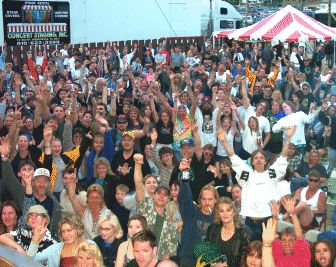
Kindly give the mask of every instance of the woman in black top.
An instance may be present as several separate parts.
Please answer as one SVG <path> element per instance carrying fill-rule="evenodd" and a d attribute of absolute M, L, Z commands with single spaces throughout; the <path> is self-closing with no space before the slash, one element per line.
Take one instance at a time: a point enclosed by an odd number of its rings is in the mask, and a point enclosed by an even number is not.
<path fill-rule="evenodd" d="M 164 144 L 165 145 L 170 145 L 174 142 L 173 139 L 173 133 L 174 125 L 171 119 L 171 115 L 169 111 L 167 110 L 163 110 L 158 114 L 155 109 L 154 99 L 153 101 L 152 99 L 151 104 L 152 112 L 154 120 L 156 124 L 156 132 L 158 133 L 157 144 L 160 145 Z"/>
<path fill-rule="evenodd" d="M 218 245 L 222 249 L 222 253 L 227 256 L 227 261 L 228 267 L 233 267 L 240 266 L 241 257 L 245 252 L 247 246 L 251 240 L 251 234 L 249 230 L 239 223 L 238 216 L 235 210 L 231 198 L 223 197 L 217 204 L 214 213 L 215 221 L 214 219 L 214 224 L 210 225 L 208 229 L 207 234 L 206 240 L 211 241 Z"/>
<path fill-rule="evenodd" d="M 238 184 L 238 183 L 235 177 L 236 173 L 232 169 L 230 161 L 228 159 L 224 159 L 219 162 L 219 174 L 214 180 L 214 185 L 216 188 L 220 196 L 225 196 L 231 198 L 232 198 L 231 191 L 231 189 L 234 184 Z"/>
<path fill-rule="evenodd" d="M 123 232 L 119 223 L 118 219 L 115 215 L 111 214 L 105 219 L 99 222 L 100 235 L 94 238 L 95 243 L 97 244 L 102 254 L 105 266 L 109 266 L 114 267 L 118 249 L 122 241 Z"/>

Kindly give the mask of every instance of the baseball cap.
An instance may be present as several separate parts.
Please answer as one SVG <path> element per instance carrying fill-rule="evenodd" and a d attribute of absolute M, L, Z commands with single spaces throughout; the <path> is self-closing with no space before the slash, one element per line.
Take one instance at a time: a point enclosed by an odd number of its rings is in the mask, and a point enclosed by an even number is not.
<path fill-rule="evenodd" d="M 194 140 L 191 138 L 187 138 L 180 141 L 180 147 L 186 146 L 193 147 L 194 145 Z"/>
<path fill-rule="evenodd" d="M 135 135 L 133 131 L 127 131 L 123 133 L 122 136 L 123 137 L 127 135 L 133 139 L 134 141 L 135 139 Z"/>
<path fill-rule="evenodd" d="M 168 195 L 170 195 L 170 191 L 169 188 L 163 185 L 158 185 L 156 189 L 155 188 L 155 193 L 161 190 L 165 190 L 166 191 Z"/>
<path fill-rule="evenodd" d="M 25 220 L 26 224 L 29 216 L 29 214 L 35 213 L 43 215 L 47 218 L 48 223 L 49 225 L 50 219 L 50 218 L 45 208 L 41 205 L 34 205 L 32 206 L 31 206 L 25 216 Z"/>
<path fill-rule="evenodd" d="M 124 115 L 119 115 L 117 118 L 117 122 L 126 122 L 127 120 L 126 116 Z"/>
<path fill-rule="evenodd" d="M 35 170 L 33 175 L 33 179 L 39 176 L 45 176 L 49 178 L 50 178 L 50 173 L 48 169 L 44 168 L 39 168 Z"/>

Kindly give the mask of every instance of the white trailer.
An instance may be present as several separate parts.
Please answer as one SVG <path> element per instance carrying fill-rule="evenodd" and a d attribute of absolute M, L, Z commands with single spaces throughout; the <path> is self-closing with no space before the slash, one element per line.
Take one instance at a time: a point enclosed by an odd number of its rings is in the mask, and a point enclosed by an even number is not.
<path fill-rule="evenodd" d="M 239 28 L 241 25 L 242 17 L 233 6 L 222 0 L 145 0 L 139 1 L 135 0 L 69 0 L 70 8 L 71 43 L 80 43 L 103 42 L 107 40 L 115 40 L 122 41 L 131 40 L 158 39 L 164 37 L 202 36 L 209 28 L 209 22 L 211 13 L 213 22 L 212 31 Z M 0 40 L 3 41 L 3 21 L 0 19 Z M 37 3 L 39 1 L 24 1 Z M 212 12 L 210 7 L 212 1 Z M 54 0 L 57 3 L 62 1 Z"/>

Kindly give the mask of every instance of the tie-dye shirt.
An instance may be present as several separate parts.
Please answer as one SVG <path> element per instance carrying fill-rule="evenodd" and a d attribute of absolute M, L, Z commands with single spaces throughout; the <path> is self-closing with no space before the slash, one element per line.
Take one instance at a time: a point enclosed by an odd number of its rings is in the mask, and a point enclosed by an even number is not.
<path fill-rule="evenodd" d="M 173 134 L 174 142 L 174 148 L 179 149 L 180 147 L 180 141 L 185 139 L 188 138 L 192 138 L 192 123 L 194 119 L 194 118 L 189 112 L 182 121 L 176 114 L 176 120 L 174 126 Z"/>

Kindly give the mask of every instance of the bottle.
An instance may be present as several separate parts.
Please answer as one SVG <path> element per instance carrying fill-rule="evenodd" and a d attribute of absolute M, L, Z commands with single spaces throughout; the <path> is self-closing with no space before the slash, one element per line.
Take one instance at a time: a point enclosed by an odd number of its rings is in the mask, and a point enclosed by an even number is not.
<path fill-rule="evenodd" d="M 182 175 L 181 179 L 184 180 L 189 180 L 190 176 L 189 170 L 184 170 L 183 172 L 182 170 Z"/>

